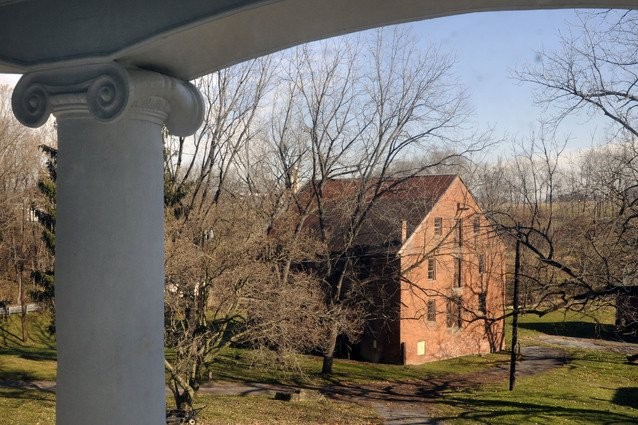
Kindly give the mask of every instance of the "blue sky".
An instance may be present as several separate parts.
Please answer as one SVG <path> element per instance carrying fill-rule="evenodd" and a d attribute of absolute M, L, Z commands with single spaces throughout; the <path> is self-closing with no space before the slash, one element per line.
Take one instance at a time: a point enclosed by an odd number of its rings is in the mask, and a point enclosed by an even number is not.
<path fill-rule="evenodd" d="M 511 78 L 512 70 L 528 62 L 533 62 L 539 49 L 552 50 L 558 46 L 558 31 L 566 28 L 566 21 L 574 21 L 575 14 L 574 10 L 545 10 L 543 11 L 495 12 L 477 13 L 427 20 L 411 24 L 423 43 L 432 42 L 455 54 L 457 63 L 456 71 L 462 84 L 468 88 L 475 111 L 474 124 L 480 128 L 494 127 L 496 137 L 524 138 L 530 135 L 541 115 L 541 110 L 534 105 L 530 86 L 522 84 Z M 591 120 L 586 117 L 576 117 L 563 123 L 557 134 L 560 139 L 571 138 L 568 147 L 572 150 L 588 147 L 603 135 L 606 122 L 602 119 Z M 17 76 L 0 76 L 0 83 L 16 84 Z"/>
<path fill-rule="evenodd" d="M 469 90 L 474 107 L 476 124 L 483 127 L 493 127 L 497 136 L 524 138 L 530 135 L 542 114 L 542 110 L 534 104 L 531 86 L 519 82 L 512 78 L 512 71 L 526 63 L 533 63 L 539 50 L 553 50 L 559 46 L 559 30 L 567 30 L 566 21 L 575 22 L 575 10 L 545 10 L 539 11 L 502 12 L 475 13 L 422 21 L 412 25 L 423 42 L 432 42 L 455 53 L 457 61 L 456 71 L 461 81 Z M 562 140 L 569 137 L 568 149 L 573 150 L 588 147 L 603 135 L 606 123 L 602 117 L 596 119 L 580 116 L 565 121 L 558 129 L 557 137 Z"/>

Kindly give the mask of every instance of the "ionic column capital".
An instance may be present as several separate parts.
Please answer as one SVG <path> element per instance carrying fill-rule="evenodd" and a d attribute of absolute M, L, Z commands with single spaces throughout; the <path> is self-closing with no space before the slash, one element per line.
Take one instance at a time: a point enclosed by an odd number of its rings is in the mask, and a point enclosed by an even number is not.
<path fill-rule="evenodd" d="M 43 125 L 51 113 L 59 119 L 72 118 L 91 118 L 101 122 L 114 122 L 123 118 L 144 120 L 166 125 L 170 132 L 178 136 L 186 136 L 194 133 L 203 121 L 204 103 L 199 91 L 190 83 L 155 72 L 138 69 L 126 69 L 114 62 L 41 71 L 25 74 L 15 87 L 12 98 L 12 105 L 15 116 L 23 124 L 30 127 L 37 127 Z"/>

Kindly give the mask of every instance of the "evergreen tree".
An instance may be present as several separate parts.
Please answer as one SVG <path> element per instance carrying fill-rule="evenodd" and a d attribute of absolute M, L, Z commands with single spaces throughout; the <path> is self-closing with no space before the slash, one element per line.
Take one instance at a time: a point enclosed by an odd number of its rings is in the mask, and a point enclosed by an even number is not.
<path fill-rule="evenodd" d="M 45 145 L 38 146 L 48 158 L 46 162 L 46 174 L 40 177 L 37 184 L 38 189 L 42 196 L 39 204 L 32 203 L 32 208 L 36 218 L 42 227 L 42 239 L 51 258 L 54 258 L 55 252 L 56 197 L 57 163 L 57 149 L 53 147 Z M 31 276 L 36 288 L 30 293 L 33 299 L 50 310 L 52 315 L 51 322 L 48 329 L 51 334 L 55 334 L 55 324 L 54 261 L 49 261 L 47 266 L 42 270 L 37 270 L 33 272 Z"/>

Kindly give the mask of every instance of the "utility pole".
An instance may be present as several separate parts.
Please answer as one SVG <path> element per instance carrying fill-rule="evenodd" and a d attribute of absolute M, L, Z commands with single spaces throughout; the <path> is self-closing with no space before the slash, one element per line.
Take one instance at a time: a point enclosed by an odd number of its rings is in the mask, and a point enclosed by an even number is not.
<path fill-rule="evenodd" d="M 513 312 L 512 327 L 511 350 L 509 386 L 509 390 L 513 391 L 516 379 L 515 375 L 516 369 L 516 362 L 517 352 L 516 348 L 518 344 L 518 317 L 519 313 L 518 298 L 519 285 L 520 265 L 520 232 L 517 231 L 517 236 L 515 254 L 514 279 L 513 294 Z"/>

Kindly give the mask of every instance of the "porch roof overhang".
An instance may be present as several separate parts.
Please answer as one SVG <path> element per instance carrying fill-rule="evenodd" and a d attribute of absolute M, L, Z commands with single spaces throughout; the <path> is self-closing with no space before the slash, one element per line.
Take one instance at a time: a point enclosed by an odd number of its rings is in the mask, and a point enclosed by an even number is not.
<path fill-rule="evenodd" d="M 184 79 L 191 79 L 240 62 L 301 43 L 372 27 L 436 17 L 480 11 L 565 8 L 636 8 L 636 0 L 391 0 L 167 0 L 0 0 L 0 73 L 18 73 L 90 63 L 116 61 L 122 64 L 156 71 Z"/>

